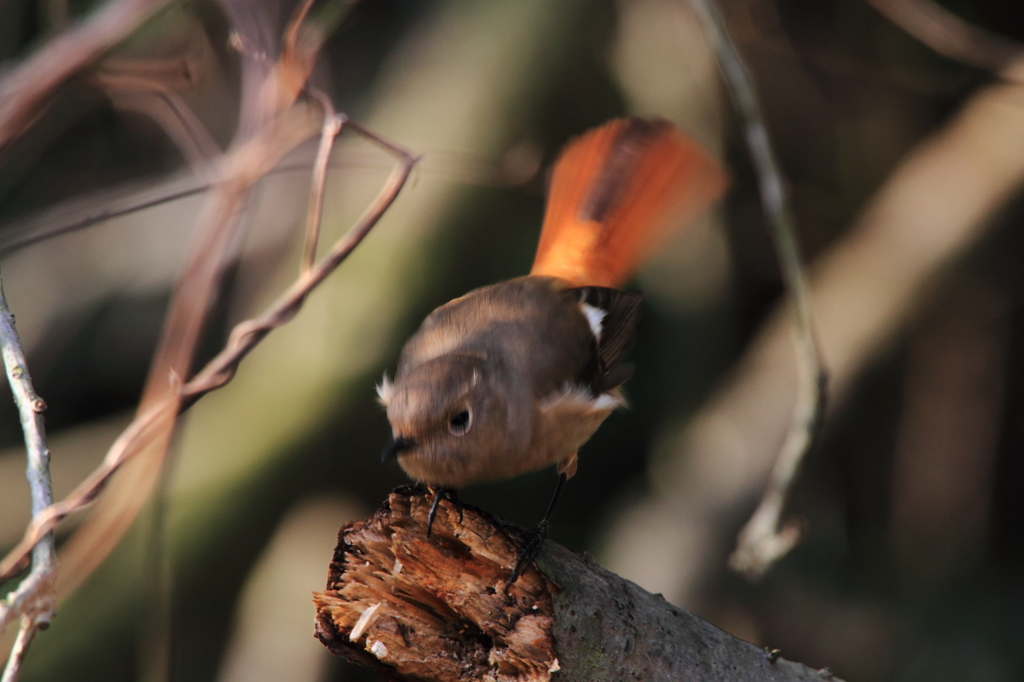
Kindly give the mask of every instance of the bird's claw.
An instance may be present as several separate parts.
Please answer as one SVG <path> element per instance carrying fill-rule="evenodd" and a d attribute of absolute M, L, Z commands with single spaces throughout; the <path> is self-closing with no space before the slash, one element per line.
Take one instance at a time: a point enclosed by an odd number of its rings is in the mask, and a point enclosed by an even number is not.
<path fill-rule="evenodd" d="M 453 503 L 459 514 L 459 522 L 462 523 L 463 519 L 463 505 L 455 490 L 450 488 L 442 488 L 427 488 L 433 492 L 433 498 L 431 506 L 428 513 L 427 524 L 427 536 L 429 539 L 432 529 L 441 498 L 447 499 Z"/>
<path fill-rule="evenodd" d="M 521 540 L 520 547 L 514 567 L 506 583 L 507 587 L 513 585 L 535 558 L 548 535 L 549 525 L 548 520 L 544 519 L 532 529 L 524 534 Z"/>

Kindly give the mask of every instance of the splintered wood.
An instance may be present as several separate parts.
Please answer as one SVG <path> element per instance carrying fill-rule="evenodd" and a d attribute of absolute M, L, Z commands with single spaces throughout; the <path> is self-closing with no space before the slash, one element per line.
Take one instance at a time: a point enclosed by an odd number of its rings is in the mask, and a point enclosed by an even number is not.
<path fill-rule="evenodd" d="M 316 607 L 316 636 L 334 653 L 377 670 L 384 679 L 412 679 L 432 681 L 483 680 L 498 682 L 546 682 L 559 667 L 555 653 L 553 632 L 553 583 L 531 565 L 512 587 L 505 584 L 519 547 L 485 512 L 466 506 L 462 520 L 452 504 L 444 500 L 438 510 L 429 540 L 426 536 L 426 520 L 432 496 L 407 487 L 392 492 L 384 506 L 368 520 L 350 523 L 341 529 L 325 592 L 313 594 Z"/>

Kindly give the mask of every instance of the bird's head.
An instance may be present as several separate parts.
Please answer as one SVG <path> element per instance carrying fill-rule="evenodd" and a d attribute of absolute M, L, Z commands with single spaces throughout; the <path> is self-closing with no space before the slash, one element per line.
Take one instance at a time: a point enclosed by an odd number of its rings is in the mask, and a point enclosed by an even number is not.
<path fill-rule="evenodd" d="M 398 374 L 393 382 L 385 378 L 377 388 L 381 403 L 386 407 L 393 438 L 382 454 L 384 461 L 396 456 L 405 471 L 413 478 L 430 484 L 457 486 L 466 481 L 477 457 L 494 449 L 492 440 L 503 438 L 507 422 L 507 413 L 504 392 L 496 389 L 485 361 L 474 355 L 448 354 L 434 359 Z"/>

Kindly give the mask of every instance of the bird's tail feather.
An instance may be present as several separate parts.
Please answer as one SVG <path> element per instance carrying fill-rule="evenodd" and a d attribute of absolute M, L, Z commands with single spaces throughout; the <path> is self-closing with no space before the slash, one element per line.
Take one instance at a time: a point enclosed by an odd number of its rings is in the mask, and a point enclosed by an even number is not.
<path fill-rule="evenodd" d="M 700 145 L 664 120 L 631 118 L 612 121 L 573 140 L 565 147 L 553 170 L 543 228 L 531 274 L 562 277 L 576 286 L 592 285 L 618 288 L 627 280 L 656 239 L 665 229 L 693 219 L 705 211 L 723 192 L 728 180 L 716 159 Z"/>

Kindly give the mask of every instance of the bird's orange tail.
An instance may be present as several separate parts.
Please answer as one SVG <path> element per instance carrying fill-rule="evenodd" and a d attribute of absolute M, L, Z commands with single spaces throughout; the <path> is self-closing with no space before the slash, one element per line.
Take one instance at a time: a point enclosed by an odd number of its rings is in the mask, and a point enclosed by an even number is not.
<path fill-rule="evenodd" d="M 612 121 L 579 137 L 568 144 L 557 161 L 551 179 L 547 208 L 532 274 L 562 277 L 576 285 L 621 286 L 630 276 L 652 244 L 664 229 L 698 216 L 720 197 L 728 181 L 719 164 L 704 148 L 666 121 L 631 118 Z"/>

